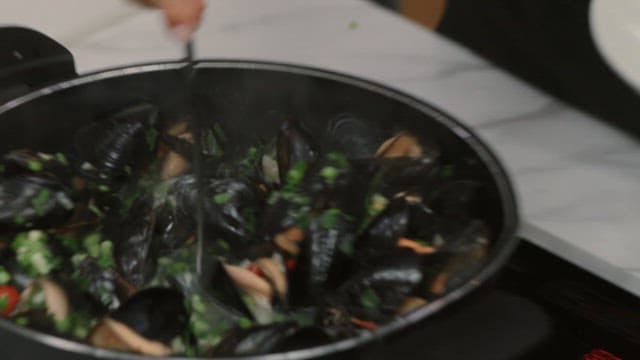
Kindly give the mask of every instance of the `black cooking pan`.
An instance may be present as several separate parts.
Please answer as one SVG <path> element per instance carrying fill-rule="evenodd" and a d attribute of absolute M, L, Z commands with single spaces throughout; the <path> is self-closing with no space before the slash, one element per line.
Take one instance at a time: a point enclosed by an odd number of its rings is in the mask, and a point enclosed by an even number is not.
<path fill-rule="evenodd" d="M 194 88 L 202 113 L 215 118 L 223 124 L 230 138 L 239 143 L 249 143 L 255 140 L 257 134 L 266 138 L 274 137 L 285 113 L 302 119 L 311 132 L 321 131 L 332 116 L 345 111 L 357 114 L 390 134 L 399 129 L 405 129 L 436 141 L 442 148 L 447 161 L 470 169 L 475 178 L 486 183 L 485 206 L 479 215 L 489 226 L 494 236 L 486 264 L 458 288 L 428 305 L 369 334 L 316 348 L 260 357 L 260 359 L 302 359 L 319 357 L 342 358 L 380 358 L 385 345 L 407 331 L 413 331 L 445 308 L 474 292 L 496 274 L 516 246 L 517 209 L 511 184 L 502 166 L 486 145 L 468 128 L 427 103 L 380 84 L 333 72 L 295 65 L 248 61 L 200 61 L 196 67 Z M 72 57 L 63 47 L 42 35 L 28 29 L 0 29 L 0 76 L 0 96 L 23 94 L 0 105 L 0 154 L 13 149 L 27 147 L 46 152 L 63 152 L 70 149 L 73 135 L 83 125 L 132 102 L 143 100 L 160 105 L 162 117 L 169 119 L 187 113 L 183 71 L 186 64 L 179 62 L 142 65 L 75 77 Z M 146 359 L 146 357 L 108 351 L 41 333 L 0 320 L 0 360 L 33 359 L 64 360 L 87 359 Z M 426 339 L 418 346 L 427 347 L 438 339 Z M 8 33 L 15 42 L 4 41 Z"/>

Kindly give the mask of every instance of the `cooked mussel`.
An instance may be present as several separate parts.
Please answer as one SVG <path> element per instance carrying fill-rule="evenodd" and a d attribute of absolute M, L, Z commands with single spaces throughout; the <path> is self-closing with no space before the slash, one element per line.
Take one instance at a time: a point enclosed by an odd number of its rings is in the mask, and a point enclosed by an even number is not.
<path fill-rule="evenodd" d="M 151 288 L 138 292 L 117 310 L 101 320 L 99 324 L 95 327 L 89 337 L 89 342 L 95 346 L 122 351 L 130 351 L 148 355 L 165 356 L 170 354 L 171 350 L 168 346 L 174 338 L 182 335 L 187 325 L 188 316 L 184 297 L 179 291 L 161 288 Z"/>
<path fill-rule="evenodd" d="M 297 266 L 290 272 L 289 277 L 291 285 L 291 302 L 297 305 L 306 305 L 316 302 L 326 290 L 336 285 L 342 276 L 345 264 L 353 248 L 355 241 L 355 226 L 344 213 L 337 209 L 328 209 L 319 216 L 312 218 L 309 226 L 308 237 L 302 241 L 300 254 L 298 256 Z"/>
<path fill-rule="evenodd" d="M 149 104 L 140 104 L 128 108 L 115 114 L 104 120 L 91 123 L 77 131 L 74 136 L 75 164 L 78 172 L 93 181 L 101 183 L 118 183 L 129 178 L 132 173 L 138 174 L 142 171 L 153 161 L 157 146 L 158 131 L 155 127 L 159 112 L 157 107 Z"/>
<path fill-rule="evenodd" d="M 323 149 L 325 153 L 335 152 L 343 154 L 350 159 L 370 159 L 376 154 L 377 150 L 383 139 L 382 133 L 374 126 L 365 122 L 365 120 L 352 113 L 341 113 L 333 118 L 329 123 L 326 132 Z"/>
<path fill-rule="evenodd" d="M 281 183 L 286 182 L 286 175 L 292 167 L 299 163 L 312 163 L 316 158 L 318 153 L 317 148 L 310 134 L 306 132 L 299 123 L 293 120 L 288 120 L 282 125 L 278 134 L 277 143 L 277 160 Z"/>
<path fill-rule="evenodd" d="M 71 215 L 74 204 L 69 194 L 59 183 L 46 179 L 33 176 L 23 176 L 25 177 L 0 178 L 0 227 L 10 228 L 41 227 L 47 228 L 53 225 L 62 223 Z"/>
<path fill-rule="evenodd" d="M 343 308 L 352 316 L 358 319 L 380 323 L 387 321 L 394 316 L 406 298 L 413 292 L 423 279 L 423 257 L 410 251 L 404 250 L 397 250 L 392 253 L 382 255 L 377 259 L 370 261 L 367 267 L 362 268 L 343 283 L 327 301 L 327 307 Z"/>
<path fill-rule="evenodd" d="M 119 269 L 123 276 L 136 287 L 140 287 L 148 282 L 154 276 L 157 258 L 160 250 L 159 238 L 154 237 L 155 214 L 152 208 L 151 200 L 146 197 L 137 200 L 132 206 L 126 216 L 122 216 L 119 211 L 113 211 L 104 221 L 105 225 L 103 231 L 104 237 L 113 241 L 114 255 Z"/>

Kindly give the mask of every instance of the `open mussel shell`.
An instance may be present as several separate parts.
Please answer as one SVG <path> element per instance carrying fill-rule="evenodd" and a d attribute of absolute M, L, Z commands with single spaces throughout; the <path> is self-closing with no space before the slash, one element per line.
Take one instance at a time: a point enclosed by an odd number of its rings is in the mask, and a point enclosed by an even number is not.
<path fill-rule="evenodd" d="M 64 275 L 58 276 L 44 276 L 35 279 L 22 291 L 18 305 L 11 315 L 13 319 L 27 322 L 30 326 L 46 332 L 83 340 L 87 333 L 91 318 L 101 316 L 106 312 L 105 308 L 77 288 L 74 283 Z"/>
<path fill-rule="evenodd" d="M 158 356 L 169 355 L 171 351 L 168 345 L 175 338 L 182 335 L 187 325 L 188 316 L 184 297 L 179 291 L 161 288 L 150 288 L 137 293 L 117 310 L 106 317 L 94 328 L 89 338 L 89 342 L 94 345 L 105 348 L 124 351 L 129 351 Z"/>
<path fill-rule="evenodd" d="M 77 171 L 88 179 L 100 183 L 119 183 L 127 179 L 134 173 L 139 173 L 151 163 L 155 156 L 158 140 L 158 132 L 155 128 L 159 111 L 156 106 L 148 104 L 139 104 L 121 111 L 101 121 L 94 122 L 78 130 L 74 135 L 74 161 Z"/>

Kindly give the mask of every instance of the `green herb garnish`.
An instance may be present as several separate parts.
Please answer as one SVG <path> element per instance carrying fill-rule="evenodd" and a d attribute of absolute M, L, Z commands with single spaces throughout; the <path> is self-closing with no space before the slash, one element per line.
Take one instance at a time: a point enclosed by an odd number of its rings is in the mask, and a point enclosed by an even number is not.
<path fill-rule="evenodd" d="M 109 186 L 108 185 L 100 184 L 102 185 L 98 185 L 97 189 L 101 192 L 109 192 L 111 190 Z"/>
<path fill-rule="evenodd" d="M 94 205 L 90 205 L 89 208 L 89 210 L 97 216 L 100 217 L 102 217 L 104 214 L 99 208 Z"/>
<path fill-rule="evenodd" d="M 246 317 L 242 317 L 239 321 L 238 325 L 239 325 L 240 328 L 245 329 L 252 327 L 253 323 L 250 319 Z"/>
<path fill-rule="evenodd" d="M 152 127 L 148 130 L 147 131 L 146 136 L 146 140 L 150 150 L 151 150 L 155 149 L 157 141 L 158 135 L 158 131 L 153 127 Z"/>
<path fill-rule="evenodd" d="M 63 153 L 57 152 L 55 155 L 56 160 L 63 165 L 68 165 L 68 161 L 66 157 Z"/>
<path fill-rule="evenodd" d="M 36 172 L 42 171 L 43 169 L 43 165 L 41 162 L 34 160 L 28 160 L 27 165 L 30 170 Z"/>
<path fill-rule="evenodd" d="M 339 173 L 340 173 L 338 169 L 332 166 L 326 166 L 321 170 L 321 174 L 324 178 L 329 184 L 333 184 L 339 175 Z"/>
<path fill-rule="evenodd" d="M 332 208 L 324 211 L 321 216 L 320 220 L 320 224 L 323 228 L 328 229 L 335 229 L 341 216 L 341 210 L 336 208 Z"/>
<path fill-rule="evenodd" d="M 333 162 L 335 166 L 336 166 L 341 170 L 343 170 L 349 168 L 349 162 L 345 155 L 341 153 L 335 152 L 331 152 L 326 155 L 327 158 Z"/>
<path fill-rule="evenodd" d="M 48 248 L 47 243 L 48 238 L 45 232 L 37 230 L 33 230 L 28 232 L 17 234 L 11 246 L 15 250 L 18 263 L 27 274 L 33 277 L 48 274 L 59 265 L 59 261 Z"/>
<path fill-rule="evenodd" d="M 52 194 L 49 189 L 42 189 L 37 195 L 36 197 L 32 199 L 31 203 L 34 209 L 39 216 L 43 216 L 46 212 L 46 207 L 47 203 L 51 198 Z"/>
<path fill-rule="evenodd" d="M 12 279 L 11 275 L 4 267 L 0 265 L 0 285 L 4 285 L 9 283 L 11 280 Z M 0 306 L 0 309 L 4 307 Z"/>
<path fill-rule="evenodd" d="M 379 297 L 373 289 L 369 288 L 367 288 L 361 295 L 360 300 L 361 304 L 366 308 L 368 309 L 375 310 L 379 309 L 380 305 L 381 305 L 381 301 Z"/>
<path fill-rule="evenodd" d="M 359 26 L 358 22 L 354 20 L 350 22 L 348 27 L 350 31 L 351 30 L 356 30 Z"/>
<path fill-rule="evenodd" d="M 5 172 L 6 168 L 5 165 L 1 164 L 0 165 L 0 173 L 1 173 Z"/>
<path fill-rule="evenodd" d="M 350 238 L 348 239 L 342 240 L 344 241 L 340 244 L 339 248 L 344 254 L 348 255 L 352 255 L 354 252 L 354 240 Z"/>
<path fill-rule="evenodd" d="M 0 294 L 0 312 L 4 311 L 4 310 L 9 304 L 9 300 L 7 295 L 2 294 L 1 296 Z"/>
<path fill-rule="evenodd" d="M 224 205 L 228 203 L 231 199 L 231 195 L 227 193 L 218 193 L 220 194 L 216 194 L 213 199 L 216 204 L 220 205 Z"/>
<path fill-rule="evenodd" d="M 96 258 L 100 257 L 100 246 L 101 236 L 98 232 L 94 232 L 87 235 L 83 240 L 83 244 L 86 251 L 89 256 Z"/>

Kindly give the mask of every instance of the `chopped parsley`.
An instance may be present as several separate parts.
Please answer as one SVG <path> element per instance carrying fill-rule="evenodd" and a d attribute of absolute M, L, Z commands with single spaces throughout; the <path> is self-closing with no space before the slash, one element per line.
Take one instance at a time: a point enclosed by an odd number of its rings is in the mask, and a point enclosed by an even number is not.
<path fill-rule="evenodd" d="M 386 197 L 378 193 L 375 193 L 368 199 L 366 209 L 366 214 L 360 226 L 360 231 L 362 231 L 368 227 L 371 222 L 381 213 L 385 210 L 388 205 L 389 201 Z"/>
<path fill-rule="evenodd" d="M 294 320 L 302 327 L 310 326 L 314 324 L 314 320 L 312 315 L 308 313 L 298 313 L 294 315 Z"/>
<path fill-rule="evenodd" d="M 230 249 L 230 245 L 226 241 L 222 239 L 218 239 L 217 241 L 217 245 L 221 248 L 226 251 L 229 251 Z"/>
<path fill-rule="evenodd" d="M 45 232 L 37 230 L 33 230 L 28 232 L 20 233 L 16 236 L 12 244 L 12 248 L 16 253 L 16 258 L 20 266 L 29 276 L 34 277 L 48 274 L 59 265 L 60 261 L 52 253 L 47 244 L 48 237 Z"/>
<path fill-rule="evenodd" d="M 227 139 L 226 135 L 219 122 L 216 122 L 213 127 L 213 129 L 215 133 L 222 142 L 225 142 Z"/>
<path fill-rule="evenodd" d="M 11 275 L 4 267 L 0 265 L 0 285 L 4 285 L 9 283 L 11 280 Z M 0 310 L 1 309 L 4 307 L 0 306 Z"/>
<path fill-rule="evenodd" d="M 341 210 L 336 208 L 332 208 L 324 211 L 321 216 L 320 220 L 320 224 L 323 228 L 328 229 L 334 229 L 337 227 L 341 214 Z"/>
<path fill-rule="evenodd" d="M 256 231 L 256 225 L 257 221 L 256 210 L 253 208 L 246 208 L 242 210 L 242 217 L 245 222 L 245 226 L 249 233 L 254 234 Z"/>
<path fill-rule="evenodd" d="M 239 321 L 238 326 L 243 329 L 248 329 L 252 327 L 253 323 L 250 319 L 246 317 L 242 317 Z"/>
<path fill-rule="evenodd" d="M 47 204 L 51 198 L 52 194 L 50 189 L 41 189 L 34 199 L 32 199 L 31 204 L 36 212 L 39 216 L 43 216 L 46 212 Z"/>
<path fill-rule="evenodd" d="M 303 161 L 300 161 L 293 166 L 288 172 L 286 178 L 286 184 L 285 191 L 294 191 L 304 178 L 307 170 L 307 163 Z"/>
<path fill-rule="evenodd" d="M 251 167 L 256 165 L 260 159 L 258 149 L 255 147 L 251 147 L 247 150 L 247 154 L 246 156 L 242 161 L 241 163 L 242 165 Z"/>
<path fill-rule="evenodd" d="M 330 184 L 333 184 L 339 175 L 340 173 L 338 169 L 332 166 L 326 166 L 321 170 L 321 174 L 326 181 Z"/>
<path fill-rule="evenodd" d="M 68 161 L 66 157 L 63 153 L 57 152 L 55 155 L 56 160 L 61 164 L 66 166 L 67 164 L 68 166 Z"/>
<path fill-rule="evenodd" d="M 207 154 L 211 155 L 215 157 L 221 157 L 224 153 L 222 148 L 218 142 L 216 138 L 214 133 L 210 131 L 204 136 L 203 141 L 204 142 L 203 147 L 203 151 Z"/>
<path fill-rule="evenodd" d="M 111 190 L 109 186 L 108 185 L 100 184 L 102 185 L 98 185 L 97 189 L 99 190 L 97 191 L 104 192 L 109 192 Z"/>
<path fill-rule="evenodd" d="M 43 164 L 40 162 L 36 160 L 28 160 L 27 163 L 28 168 L 32 171 L 37 172 L 42 171 L 43 169 Z"/>
<path fill-rule="evenodd" d="M 360 299 L 360 301 L 362 305 L 366 308 L 372 310 L 378 310 L 381 304 L 381 301 L 379 297 L 373 289 L 369 288 L 368 288 L 361 294 Z"/>
<path fill-rule="evenodd" d="M 55 236 L 56 240 L 58 240 L 63 246 L 69 250 L 74 253 L 78 251 L 80 249 L 80 245 L 78 241 L 73 237 L 65 235 L 60 234 Z"/>
<path fill-rule="evenodd" d="M 9 300 L 7 295 L 3 294 L 1 295 L 0 296 L 0 312 L 5 310 L 6 308 L 9 304 Z"/>
<path fill-rule="evenodd" d="M 443 166 L 443 167 L 440 174 L 441 178 L 445 179 L 450 178 L 455 175 L 455 165 L 445 165 L 447 166 Z"/>
<path fill-rule="evenodd" d="M 354 239 L 350 238 L 345 238 L 339 246 L 340 251 L 347 255 L 352 255 L 354 252 Z"/>
<path fill-rule="evenodd" d="M 20 316 L 20 317 L 15 318 L 14 322 L 18 325 L 23 326 L 25 326 L 29 324 L 29 320 L 28 318 L 24 316 Z"/>
<path fill-rule="evenodd" d="M 90 205 L 89 208 L 89 210 L 97 216 L 100 217 L 102 217 L 104 214 L 99 208 L 94 205 Z"/>
<path fill-rule="evenodd" d="M 68 334 L 79 340 L 85 340 L 91 330 L 95 325 L 96 321 L 88 314 L 76 311 L 71 313 L 63 320 L 56 320 L 54 323 L 55 330 L 63 334 Z"/>
<path fill-rule="evenodd" d="M 359 27 L 359 23 L 356 21 L 354 20 L 350 22 L 348 26 L 349 30 L 355 30 Z"/>
<path fill-rule="evenodd" d="M 333 162 L 338 169 L 343 170 L 349 168 L 349 162 L 344 154 L 336 152 L 331 152 L 326 155 L 327 158 Z"/>
<path fill-rule="evenodd" d="M 27 222 L 26 218 L 22 215 L 18 215 L 14 218 L 14 222 L 15 224 L 20 226 L 25 224 Z"/>
<path fill-rule="evenodd" d="M 227 193 L 218 193 L 220 194 L 216 194 L 213 198 L 214 202 L 219 205 L 223 205 L 228 204 L 231 199 L 231 195 Z"/>
<path fill-rule="evenodd" d="M 158 135 L 158 131 L 153 127 L 152 127 L 147 131 L 146 136 L 146 140 L 150 150 L 156 149 L 155 148 L 157 143 Z"/>

